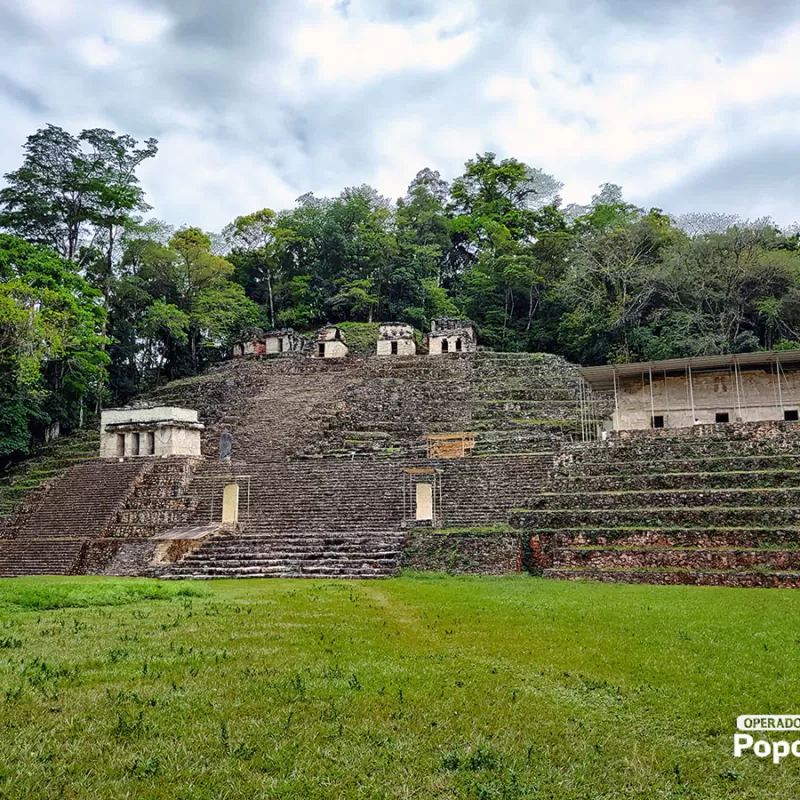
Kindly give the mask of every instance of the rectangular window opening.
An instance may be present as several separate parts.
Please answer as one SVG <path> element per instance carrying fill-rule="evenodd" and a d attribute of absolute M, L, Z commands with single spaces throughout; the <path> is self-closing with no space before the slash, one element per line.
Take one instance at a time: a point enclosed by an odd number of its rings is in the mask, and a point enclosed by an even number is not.
<path fill-rule="evenodd" d="M 447 339 L 443 339 L 441 343 L 441 352 L 444 353 L 449 351 L 449 343 Z"/>
<path fill-rule="evenodd" d="M 715 423 L 720 424 L 724 424 L 730 421 L 728 412 L 717 412 L 715 415 Z"/>
<path fill-rule="evenodd" d="M 398 353 L 398 342 L 394 341 L 392 342 L 391 343 L 391 354 L 393 355 L 397 355 Z"/>
<path fill-rule="evenodd" d="M 457 338 L 455 344 L 455 350 L 459 353 L 462 349 L 462 342 L 460 338 Z"/>
<path fill-rule="evenodd" d="M 283 338 L 279 338 L 278 341 L 278 352 L 280 353 L 284 352 L 284 342 Z"/>
<path fill-rule="evenodd" d="M 318 346 L 318 356 L 320 357 L 324 357 L 325 355 L 325 343 L 319 343 Z"/>
<path fill-rule="evenodd" d="M 652 417 L 651 428 L 665 428 L 665 419 L 663 415 L 655 415 Z"/>
<path fill-rule="evenodd" d="M 784 410 L 784 421 L 799 421 L 800 417 L 797 409 L 788 410 Z"/>

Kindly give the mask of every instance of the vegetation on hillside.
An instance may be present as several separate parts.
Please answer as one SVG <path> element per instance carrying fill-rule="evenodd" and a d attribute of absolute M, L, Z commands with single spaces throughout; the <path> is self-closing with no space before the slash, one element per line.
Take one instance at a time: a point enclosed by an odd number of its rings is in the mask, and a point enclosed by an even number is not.
<path fill-rule="evenodd" d="M 374 323 L 380 320 L 409 322 L 424 332 L 434 316 L 465 315 L 477 322 L 481 343 L 498 350 L 552 352 L 586 364 L 797 346 L 800 341 L 800 250 L 797 233 L 781 232 L 768 219 L 749 224 L 716 213 L 673 219 L 658 209 L 645 210 L 626 202 L 619 187 L 606 183 L 588 206 L 562 206 L 559 183 L 552 175 L 514 159 L 486 153 L 466 161 L 464 172 L 449 182 L 428 168 L 417 173 L 404 197 L 391 201 L 369 186 L 347 188 L 331 199 L 305 194 L 288 210 L 255 209 L 213 234 L 144 217 L 150 209 L 137 177 L 138 166 L 157 155 L 157 145 L 97 128 L 75 135 L 49 125 L 27 138 L 20 168 L 7 174 L 0 198 L 0 378 L 0 458 L 22 453 L 53 423 L 72 428 L 103 404 L 118 404 L 166 380 L 194 375 L 227 354 L 232 343 L 250 328 L 291 326 L 306 332 L 326 322 Z"/>
<path fill-rule="evenodd" d="M 800 673 L 794 668 L 800 593 L 775 591 L 548 582 L 531 578 L 451 578 L 427 575 L 374 582 L 220 581 L 191 586 L 133 579 L 17 579 L 0 582 L 0 796 L 18 799 L 103 798 L 349 798 L 643 798 L 766 799 L 795 796 L 800 762 L 789 755 L 778 767 L 766 758 L 732 756 L 738 714 L 787 712 L 800 704 Z"/>

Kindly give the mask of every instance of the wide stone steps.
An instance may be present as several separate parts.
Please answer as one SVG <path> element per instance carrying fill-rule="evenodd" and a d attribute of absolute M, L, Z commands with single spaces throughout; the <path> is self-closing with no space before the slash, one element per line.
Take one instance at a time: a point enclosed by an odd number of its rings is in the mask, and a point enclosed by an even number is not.
<path fill-rule="evenodd" d="M 773 469 L 764 471 L 712 472 L 663 472 L 659 474 L 647 474 L 637 476 L 637 484 L 641 490 L 654 491 L 721 489 L 751 489 L 800 488 L 800 470 L 788 470 Z M 575 475 L 557 476 L 551 480 L 549 487 L 552 493 L 584 493 L 612 492 L 624 489 L 627 483 L 626 475 Z"/>
<path fill-rule="evenodd" d="M 14 535 L 18 538 L 49 538 L 79 536 L 85 538 L 99 537 L 112 521 L 117 510 L 133 490 L 136 481 L 144 467 L 143 463 L 131 461 L 121 463 L 97 460 L 72 467 L 53 483 L 52 487 L 44 493 L 37 507 L 20 516 Z"/>
<path fill-rule="evenodd" d="M 618 508 L 545 510 L 536 511 L 518 510 L 512 511 L 511 518 L 514 526 L 537 530 L 552 529 L 566 532 L 584 527 L 589 528 L 697 528 L 720 527 L 726 528 L 759 527 L 786 528 L 800 523 L 800 507 L 761 508 L 757 506 L 747 507 L 696 506 L 689 507 Z"/>
<path fill-rule="evenodd" d="M 380 532 L 367 536 L 303 536 L 299 534 L 288 536 L 225 536 L 212 539 L 180 561 L 161 571 L 160 577 L 171 578 L 258 577 L 381 577 L 396 574 L 400 566 L 403 539 L 402 535 Z"/>
<path fill-rule="evenodd" d="M 800 572 L 786 572 L 672 569 L 559 569 L 554 568 L 544 570 L 544 577 L 553 579 L 570 580 L 589 580 L 605 582 L 644 583 L 667 585 L 690 585 L 727 586 L 743 588 L 800 588 Z"/>
<path fill-rule="evenodd" d="M 798 455 L 797 437 L 788 435 L 766 440 L 757 439 L 712 437 L 703 438 L 655 437 L 651 439 L 635 439 L 633 443 L 616 441 L 595 442 L 590 445 L 576 446 L 570 453 L 574 463 L 585 461 L 595 464 L 634 461 L 650 463 L 666 459 L 691 460 L 702 458 L 740 457 L 748 456 L 771 457 L 785 455 Z"/>
<path fill-rule="evenodd" d="M 749 549 L 729 548 L 635 548 L 631 547 L 587 548 L 570 547 L 556 549 L 553 559 L 554 568 L 563 569 L 586 568 L 604 569 L 657 568 L 680 568 L 696 570 L 749 570 L 760 568 L 770 571 L 786 570 L 800 572 L 800 549 L 782 550 L 766 548 Z"/>
<path fill-rule="evenodd" d="M 589 511 L 600 509 L 613 509 L 621 511 L 633 509 L 639 510 L 667 508 L 692 508 L 757 507 L 768 509 L 800 507 L 800 488 L 722 488 L 672 489 L 659 491 L 639 490 L 623 490 L 602 492 L 542 493 L 529 499 L 529 506 L 538 510 L 571 510 L 578 509 Z"/>
<path fill-rule="evenodd" d="M 693 473 L 702 474 L 714 472 L 728 473 L 774 471 L 793 471 L 800 470 L 800 454 L 782 454 L 693 458 L 657 458 L 653 460 L 591 461 L 574 461 L 563 466 L 560 471 L 575 478 L 610 476 L 639 476 L 682 473 Z"/>
<path fill-rule="evenodd" d="M 543 388 L 529 385 L 527 381 L 522 381 L 517 385 L 506 385 L 498 386 L 491 384 L 479 387 L 477 397 L 479 402 L 483 405 L 511 402 L 518 402 L 579 405 L 579 401 L 572 387 L 556 388 L 551 387 Z"/>
<path fill-rule="evenodd" d="M 741 548 L 745 549 L 774 547 L 781 548 L 800 548 L 800 528 L 775 528 L 753 527 L 727 528 L 718 527 L 674 528 L 619 527 L 615 528 L 586 528 L 576 527 L 566 531 L 555 529 L 528 529 L 528 534 L 551 537 L 558 547 L 574 546 L 579 547 L 604 545 L 638 548 L 663 548 L 667 547 L 688 548 Z"/>
<path fill-rule="evenodd" d="M 511 519 L 530 546 L 530 563 L 547 577 L 575 580 L 627 581 L 673 584 L 785 587 L 800 586 L 800 439 L 796 432 L 777 429 L 756 432 L 721 430 L 711 435 L 629 436 L 591 444 L 567 445 L 558 458 L 545 491 L 530 496 L 523 507 L 512 510 Z"/>
<path fill-rule="evenodd" d="M 139 538 L 150 538 L 192 520 L 197 513 L 198 499 L 186 493 L 196 466 L 196 459 L 184 458 L 174 458 L 166 460 L 150 461 L 124 505 L 116 514 L 114 521 L 106 532 L 110 538 L 127 540 Z"/>
<path fill-rule="evenodd" d="M 0 540 L 0 577 L 12 577 L 28 575 L 71 575 L 77 567 L 82 553 L 83 542 L 79 540 L 54 540 L 41 539 L 37 540 Z"/>

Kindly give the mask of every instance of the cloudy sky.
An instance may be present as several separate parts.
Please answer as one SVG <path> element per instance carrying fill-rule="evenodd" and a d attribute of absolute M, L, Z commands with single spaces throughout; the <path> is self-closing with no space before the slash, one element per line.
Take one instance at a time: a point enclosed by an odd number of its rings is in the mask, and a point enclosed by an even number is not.
<path fill-rule="evenodd" d="M 565 202 L 586 202 L 603 181 L 621 184 L 629 201 L 674 212 L 714 210 L 753 217 L 769 215 L 785 225 L 800 219 L 800 7 L 795 0 L 601 0 L 227 0 L 0 0 L 0 174 L 19 166 L 24 138 L 48 121 L 74 132 L 100 126 L 160 141 L 160 153 L 141 173 L 154 213 L 173 224 L 191 223 L 216 231 L 237 215 L 264 207 L 285 208 L 303 193 L 336 194 L 344 187 L 368 182 L 389 197 L 401 196 L 416 172 L 427 165 L 452 178 L 474 153 L 491 150 L 544 169 L 563 181 Z"/>

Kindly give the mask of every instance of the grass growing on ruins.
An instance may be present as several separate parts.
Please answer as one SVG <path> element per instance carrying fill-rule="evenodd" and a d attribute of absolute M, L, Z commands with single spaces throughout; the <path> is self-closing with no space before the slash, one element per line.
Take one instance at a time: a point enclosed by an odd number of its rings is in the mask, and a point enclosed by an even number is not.
<path fill-rule="evenodd" d="M 524 577 L 482 578 L 407 576 L 381 582 L 225 581 L 189 585 L 99 578 L 4 580 L 0 590 L 0 797 L 19 798 L 522 798 L 766 798 L 794 796 L 800 773 L 797 758 L 776 766 L 764 759 L 731 757 L 736 715 L 747 713 L 788 713 L 800 711 L 800 594 L 792 591 L 558 583 Z"/>

